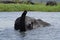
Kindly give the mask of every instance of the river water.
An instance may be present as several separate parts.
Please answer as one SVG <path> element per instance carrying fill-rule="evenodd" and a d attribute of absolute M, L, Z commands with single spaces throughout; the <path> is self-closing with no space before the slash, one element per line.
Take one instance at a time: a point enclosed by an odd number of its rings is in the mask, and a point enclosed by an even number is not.
<path fill-rule="evenodd" d="M 0 40 L 60 40 L 60 12 L 29 12 L 28 11 L 27 16 L 33 17 L 37 19 L 42 19 L 42 20 L 51 24 L 51 26 L 44 27 L 40 27 L 29 31 L 26 31 L 24 35 L 24 33 L 20 33 L 19 31 L 15 31 L 14 28 L 14 23 L 16 19 L 16 18 L 21 16 L 22 12 L 0 12 Z"/>

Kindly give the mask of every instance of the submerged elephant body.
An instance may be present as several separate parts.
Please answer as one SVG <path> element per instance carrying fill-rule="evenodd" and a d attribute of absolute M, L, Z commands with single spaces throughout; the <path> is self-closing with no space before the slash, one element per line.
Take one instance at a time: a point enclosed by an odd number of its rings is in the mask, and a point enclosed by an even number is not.
<path fill-rule="evenodd" d="M 44 26 L 49 26 L 50 24 L 46 22 L 42 21 L 44 20 L 38 19 L 34 19 L 36 18 L 26 16 L 25 21 L 25 26 L 28 26 L 26 25 L 31 24 L 33 28 L 33 29 L 41 26 L 46 27 Z"/>
<path fill-rule="evenodd" d="M 16 30 L 20 30 L 21 32 L 25 32 L 27 30 L 31 30 L 38 27 L 43 26 L 49 26 L 50 24 L 41 20 L 42 19 L 37 19 L 30 17 L 26 16 L 26 14 L 24 15 L 25 12 L 24 11 L 22 15 L 24 16 L 22 16 L 17 18 L 14 25 L 14 29 Z M 27 12 L 26 11 L 26 13 L 27 13 Z"/>

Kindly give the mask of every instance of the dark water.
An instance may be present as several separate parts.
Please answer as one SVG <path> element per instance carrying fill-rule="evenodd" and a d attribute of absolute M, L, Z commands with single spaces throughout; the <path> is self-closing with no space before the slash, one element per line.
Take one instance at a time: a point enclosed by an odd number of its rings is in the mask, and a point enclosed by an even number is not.
<path fill-rule="evenodd" d="M 0 40 L 60 40 L 60 12 L 28 12 L 27 16 L 33 17 L 37 19 L 38 19 L 38 18 L 43 20 L 51 24 L 51 26 L 47 27 L 40 27 L 36 29 L 30 30 L 32 31 L 27 31 L 24 33 L 19 33 L 19 32 L 14 30 L 14 22 L 17 17 L 21 16 L 21 13 L 23 12 L 0 12 Z"/>

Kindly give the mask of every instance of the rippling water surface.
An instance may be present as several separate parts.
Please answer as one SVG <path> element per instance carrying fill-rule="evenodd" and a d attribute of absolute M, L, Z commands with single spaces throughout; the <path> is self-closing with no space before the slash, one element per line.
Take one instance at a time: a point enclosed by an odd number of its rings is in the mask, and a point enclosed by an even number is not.
<path fill-rule="evenodd" d="M 30 31 L 26 31 L 24 35 L 24 33 L 19 33 L 19 32 L 14 30 L 14 22 L 17 17 L 21 16 L 22 12 L 0 12 L 0 40 L 60 40 L 60 12 L 28 12 L 27 16 L 33 17 L 37 19 L 41 19 L 51 24 L 51 26 L 47 27 L 40 27 L 36 29 L 34 29 Z"/>

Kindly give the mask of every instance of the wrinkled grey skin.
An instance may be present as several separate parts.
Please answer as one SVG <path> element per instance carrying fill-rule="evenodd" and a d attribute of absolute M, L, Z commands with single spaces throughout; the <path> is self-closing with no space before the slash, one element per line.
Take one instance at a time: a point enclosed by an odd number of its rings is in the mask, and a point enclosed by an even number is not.
<path fill-rule="evenodd" d="M 23 18 L 22 16 L 17 18 L 14 25 L 15 30 L 20 30 L 21 31 L 22 32 L 22 31 L 31 30 L 35 28 L 37 28 L 42 26 L 45 27 L 45 26 L 49 26 L 50 24 L 46 22 L 44 22 L 43 20 L 40 19 L 36 19 L 32 17 L 29 17 L 25 15 L 23 21 L 20 20 Z M 22 14 L 23 15 L 23 14 Z M 21 26 L 22 25 L 22 26 Z M 24 26 L 23 25 L 24 25 Z M 23 29 L 23 30 L 22 29 Z M 21 31 L 22 30 L 22 31 Z"/>
<path fill-rule="evenodd" d="M 33 29 L 39 27 L 43 26 L 43 27 L 51 25 L 49 23 L 45 22 L 44 21 L 40 19 L 36 19 L 31 17 L 26 16 L 25 22 L 26 24 L 25 23 L 26 27 L 28 24 L 34 25 L 33 26 L 32 25 Z M 30 23 L 33 22 L 33 24 Z"/>

